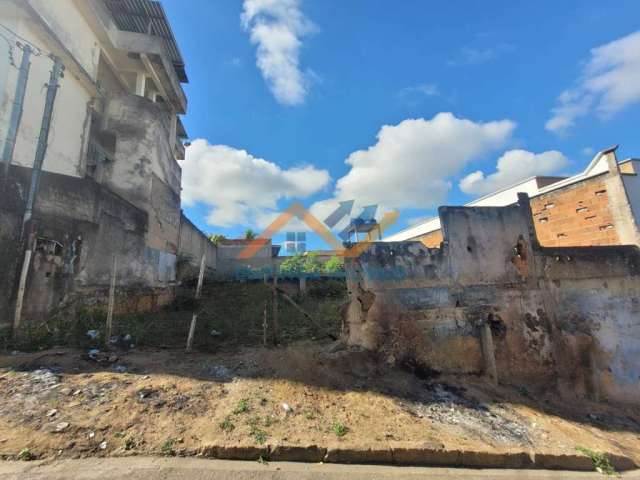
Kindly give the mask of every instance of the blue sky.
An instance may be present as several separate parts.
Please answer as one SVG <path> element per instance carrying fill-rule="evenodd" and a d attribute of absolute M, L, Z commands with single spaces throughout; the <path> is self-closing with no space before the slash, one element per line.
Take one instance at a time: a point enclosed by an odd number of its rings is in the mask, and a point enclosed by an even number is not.
<path fill-rule="evenodd" d="M 483 1 L 440 2 L 373 0 L 189 0 L 188 10 L 181 0 L 162 0 L 186 62 L 190 83 L 184 85 L 190 105 L 183 122 L 193 142 L 183 163 L 183 199 L 186 214 L 204 230 L 238 237 L 249 226 L 258 231 L 296 198 L 323 219 L 338 201 L 353 197 L 360 206 L 378 202 L 382 209 L 398 208 L 401 214 L 395 231 L 414 219 L 431 215 L 439 204 L 462 204 L 490 190 L 533 174 L 566 174 L 581 171 L 597 150 L 619 143 L 619 157 L 640 156 L 640 32 L 640 3 L 635 0 L 610 2 L 590 1 L 487 2 Z"/>

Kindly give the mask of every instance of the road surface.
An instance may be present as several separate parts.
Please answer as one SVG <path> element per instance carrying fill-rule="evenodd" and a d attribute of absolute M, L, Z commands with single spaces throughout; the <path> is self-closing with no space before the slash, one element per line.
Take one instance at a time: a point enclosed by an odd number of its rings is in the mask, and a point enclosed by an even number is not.
<path fill-rule="evenodd" d="M 601 474 L 584 472 L 565 472 L 538 470 L 485 470 L 358 465 L 310 464 L 283 462 L 263 464 L 256 462 L 182 458 L 127 457 L 123 458 L 98 458 L 33 462 L 0 462 L 0 480 L 18 479 L 23 480 L 113 480 L 117 479 L 136 480 L 320 480 L 391 480 L 438 480 L 443 479 L 482 480 L 540 480 L 555 479 L 568 480 L 605 479 Z M 623 474 L 622 479 L 640 479 L 640 470 Z"/>

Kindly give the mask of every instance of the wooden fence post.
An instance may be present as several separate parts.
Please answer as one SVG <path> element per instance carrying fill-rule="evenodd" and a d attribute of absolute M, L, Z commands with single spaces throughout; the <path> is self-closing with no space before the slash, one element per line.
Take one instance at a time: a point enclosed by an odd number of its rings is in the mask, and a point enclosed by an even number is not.
<path fill-rule="evenodd" d="M 32 252 L 31 247 L 25 251 L 25 254 L 19 281 L 19 286 L 17 296 L 12 333 L 15 338 L 18 334 L 18 331 L 20 326 L 22 313 L 23 301 L 25 293 L 26 282 L 31 260 Z"/>
<path fill-rule="evenodd" d="M 113 254 L 112 263 L 110 283 L 106 324 L 105 335 L 105 345 L 109 347 L 109 341 L 111 337 L 112 333 L 112 326 L 115 297 L 116 278 L 117 272 L 117 258 L 116 254 Z"/>
<path fill-rule="evenodd" d="M 263 325 L 262 323 L 263 331 L 263 345 L 266 346 L 267 344 L 267 333 L 268 329 L 267 316 L 267 308 L 268 304 L 267 300 L 264 301 L 263 318 Z"/>
<path fill-rule="evenodd" d="M 274 271 L 273 277 L 272 288 L 272 306 L 273 310 L 272 319 L 272 324 L 273 336 L 274 344 L 277 344 L 279 340 L 279 332 L 278 309 L 278 294 L 277 290 L 278 278 L 277 272 Z"/>
<path fill-rule="evenodd" d="M 196 305 L 196 309 L 193 314 L 188 335 L 186 350 L 187 352 L 191 352 L 197 319 L 198 313 L 198 305 Z M 206 260 L 206 256 L 203 254 L 202 256 L 198 280 L 195 296 L 196 301 L 200 298 L 201 294 L 205 268 Z"/>

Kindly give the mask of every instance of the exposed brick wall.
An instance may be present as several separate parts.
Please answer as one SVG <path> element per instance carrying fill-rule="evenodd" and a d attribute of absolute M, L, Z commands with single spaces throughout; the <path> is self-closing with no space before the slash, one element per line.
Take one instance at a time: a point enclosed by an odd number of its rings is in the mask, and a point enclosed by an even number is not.
<path fill-rule="evenodd" d="M 620 243 L 609 205 L 609 197 L 602 175 L 530 199 L 535 228 L 540 244 L 544 246 L 571 246 L 614 245 Z"/>
<path fill-rule="evenodd" d="M 426 247 L 433 248 L 438 248 L 443 240 L 442 230 L 438 230 L 431 232 L 414 239 L 422 242 Z"/>

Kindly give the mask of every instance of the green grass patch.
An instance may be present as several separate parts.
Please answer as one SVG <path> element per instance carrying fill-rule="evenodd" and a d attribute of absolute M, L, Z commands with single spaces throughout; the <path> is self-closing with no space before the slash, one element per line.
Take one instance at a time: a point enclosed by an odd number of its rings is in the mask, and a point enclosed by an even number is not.
<path fill-rule="evenodd" d="M 348 432 L 348 427 L 347 427 L 343 424 L 338 422 L 334 422 L 331 427 L 331 431 L 338 437 L 342 437 L 346 435 Z"/>
<path fill-rule="evenodd" d="M 585 447 L 577 446 L 576 450 L 591 459 L 594 465 L 594 469 L 600 473 L 604 475 L 612 475 L 616 474 L 616 470 L 611 463 L 604 453 L 596 452 L 592 450 Z"/>

